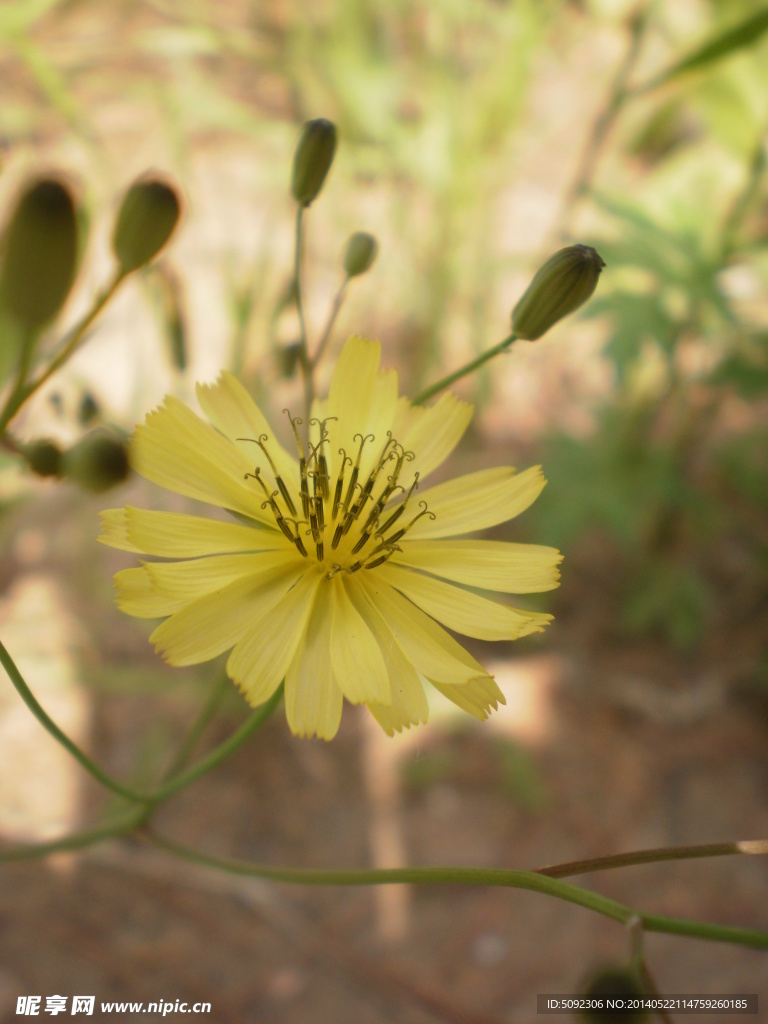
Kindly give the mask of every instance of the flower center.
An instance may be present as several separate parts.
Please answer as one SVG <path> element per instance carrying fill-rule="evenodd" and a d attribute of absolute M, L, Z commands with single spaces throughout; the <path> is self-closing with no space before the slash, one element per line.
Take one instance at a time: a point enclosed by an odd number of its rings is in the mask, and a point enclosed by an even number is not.
<path fill-rule="evenodd" d="M 314 558 L 328 568 L 325 575 L 328 580 L 341 572 L 350 573 L 379 566 L 400 549 L 398 542 L 424 514 L 435 518 L 424 500 L 419 502 L 419 511 L 405 523 L 403 518 L 418 484 L 418 471 L 407 491 L 398 481 L 406 463 L 413 460 L 414 453 L 407 450 L 387 430 L 387 438 L 366 475 L 361 473 L 364 456 L 377 441 L 373 434 L 354 434 L 353 441 L 358 445 L 354 458 L 342 447 L 338 452 L 341 460 L 332 489 L 325 449 L 329 442 L 327 424 L 332 418 L 309 421 L 319 434 L 319 442 L 302 444 L 298 428 L 303 421 L 283 410 L 288 415 L 299 456 L 298 502 L 279 473 L 267 447 L 269 436 L 263 433 L 258 439 L 237 438 L 255 443 L 262 451 L 274 479 L 276 490 L 264 480 L 260 465 L 244 477 L 254 479 L 264 492 L 263 508 L 269 507 L 278 527 L 304 558 Z"/>

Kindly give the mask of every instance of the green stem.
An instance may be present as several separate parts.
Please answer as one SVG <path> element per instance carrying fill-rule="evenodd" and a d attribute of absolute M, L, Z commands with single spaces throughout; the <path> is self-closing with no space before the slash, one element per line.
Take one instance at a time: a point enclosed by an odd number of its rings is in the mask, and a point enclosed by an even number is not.
<path fill-rule="evenodd" d="M 45 730 L 71 754 L 91 776 L 106 788 L 118 795 L 133 802 L 147 802 L 147 796 L 123 785 L 105 772 L 66 735 L 44 710 L 32 693 L 4 645 L 0 641 L 0 660 L 14 686 L 26 705 Z"/>
<path fill-rule="evenodd" d="M 158 803 L 187 786 L 228 757 L 267 719 L 282 698 L 282 684 L 269 701 L 255 710 L 243 724 L 226 740 L 186 771 L 168 779 L 151 792 L 143 793 L 123 785 L 105 772 L 61 730 L 44 710 L 32 693 L 4 645 L 0 641 L 0 660 L 14 686 L 27 706 L 46 731 L 72 755 L 90 775 L 106 788 L 124 798 L 144 806 L 143 821 Z M 185 743 L 181 747 L 186 758 Z"/>
<path fill-rule="evenodd" d="M 295 297 L 300 330 L 299 352 L 298 359 L 302 373 L 304 385 L 306 421 L 306 430 L 309 431 L 309 422 L 314 394 L 312 366 L 308 352 L 308 341 L 304 314 L 301 284 L 302 232 L 304 207 L 299 203 L 297 210 L 295 235 L 294 274 Z"/>
<path fill-rule="evenodd" d="M 565 877 L 635 865 L 677 860 L 685 860 L 741 854 L 768 854 L 768 840 L 751 840 L 699 845 L 660 848 L 637 851 L 605 857 L 574 861 L 538 869 L 537 873 L 554 878 Z"/>
<path fill-rule="evenodd" d="M 154 845 L 190 862 L 230 873 L 292 884 L 344 886 L 395 884 L 486 885 L 522 889 L 541 893 L 578 905 L 627 925 L 637 916 L 645 930 L 669 933 L 739 944 L 760 949 L 768 949 L 768 933 L 753 930 L 641 913 L 604 896 L 535 872 L 506 869 L 449 867 L 412 867 L 392 869 L 367 869 L 347 870 L 274 867 L 206 854 L 190 848 L 149 829 L 143 835 Z"/>
<path fill-rule="evenodd" d="M 82 340 L 89 327 L 113 295 L 126 276 L 123 272 L 118 272 L 110 283 L 97 297 L 89 311 L 64 339 L 60 350 L 37 378 L 28 384 L 21 380 L 11 394 L 5 408 L 0 416 L 0 434 L 23 405 L 73 353 Z"/>
<path fill-rule="evenodd" d="M 68 836 L 42 843 L 9 848 L 0 850 L 0 864 L 27 860 L 40 859 L 59 852 L 82 849 L 109 839 L 127 835 L 141 822 L 142 813 L 134 809 L 131 813 L 111 822 L 104 823 Z"/>
<path fill-rule="evenodd" d="M 329 317 L 314 356 L 310 359 L 310 364 L 313 369 L 317 366 L 323 354 L 329 339 L 339 311 L 343 301 L 348 283 L 350 279 L 347 275 L 343 281 L 336 295 L 330 312 Z"/>
<path fill-rule="evenodd" d="M 202 775 L 216 766 L 237 750 L 245 741 L 254 732 L 266 721 L 278 704 L 282 696 L 283 688 L 282 684 L 269 701 L 257 708 L 233 734 L 207 755 L 202 758 L 186 771 L 160 784 L 147 798 L 153 805 L 158 803 L 189 785 Z"/>
<path fill-rule="evenodd" d="M 459 369 L 448 375 L 419 393 L 412 401 L 416 405 L 422 404 L 434 395 L 448 387 L 461 378 L 471 373 L 496 356 L 508 350 L 517 337 L 513 332 L 505 339 Z"/>
<path fill-rule="evenodd" d="M 230 681 L 226 675 L 222 673 L 217 686 L 212 689 L 209 696 L 187 734 L 184 738 L 163 777 L 164 782 L 176 776 L 184 767 L 190 755 L 210 722 L 214 716 L 231 685 Z"/>

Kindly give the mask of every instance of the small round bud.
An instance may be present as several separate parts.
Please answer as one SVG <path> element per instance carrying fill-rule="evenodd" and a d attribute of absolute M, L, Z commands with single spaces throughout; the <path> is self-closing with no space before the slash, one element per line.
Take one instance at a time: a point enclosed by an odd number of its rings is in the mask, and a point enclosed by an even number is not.
<path fill-rule="evenodd" d="M 38 440 L 30 444 L 25 451 L 25 455 L 30 468 L 34 473 L 42 477 L 59 476 L 61 463 L 62 452 L 55 442 L 48 440 Z"/>
<path fill-rule="evenodd" d="M 559 250 L 538 270 L 526 291 L 513 309 L 512 316 L 512 331 L 519 338 L 525 340 L 536 340 L 560 320 L 575 310 L 590 298 L 596 288 L 600 273 L 605 263 L 593 247 L 577 244 Z"/>
<path fill-rule="evenodd" d="M 62 475 L 72 480 L 88 490 L 99 493 L 123 481 L 129 473 L 129 465 L 126 447 L 122 441 L 98 429 L 89 434 L 62 455 L 61 469 Z"/>
<path fill-rule="evenodd" d="M 294 199 L 303 207 L 309 206 L 319 193 L 332 164 L 337 142 L 337 133 L 335 125 L 327 119 L 315 119 L 305 123 L 298 141 L 294 156 L 291 188 Z"/>
<path fill-rule="evenodd" d="M 123 198 L 118 215 L 113 236 L 113 248 L 122 272 L 129 273 L 151 261 L 165 245 L 177 224 L 180 214 L 180 202 L 176 191 L 168 184 L 156 178 L 142 178 L 133 183 Z"/>
<path fill-rule="evenodd" d="M 78 227 L 74 199 L 66 186 L 56 179 L 40 179 L 26 189 L 14 211 L 4 241 L 4 255 L 0 284 L 0 301 L 22 325 L 34 333 L 53 318 L 63 305 L 71 289 L 76 274 L 78 257 Z"/>
<path fill-rule="evenodd" d="M 366 272 L 371 266 L 376 258 L 378 250 L 378 243 L 372 235 L 364 232 L 356 232 L 348 239 L 344 257 L 344 269 L 348 277 L 358 276 Z"/>
<path fill-rule="evenodd" d="M 600 970 L 590 979 L 585 988 L 584 995 L 586 1000 L 592 999 L 604 1001 L 608 997 L 614 997 L 618 1000 L 635 1000 L 647 994 L 644 989 L 636 972 L 624 965 L 611 965 Z M 614 1015 L 608 1010 L 592 1011 L 588 1009 L 582 1011 L 582 1019 L 607 1024 L 630 1024 L 648 1019 L 646 1010 L 623 1007 Z"/>

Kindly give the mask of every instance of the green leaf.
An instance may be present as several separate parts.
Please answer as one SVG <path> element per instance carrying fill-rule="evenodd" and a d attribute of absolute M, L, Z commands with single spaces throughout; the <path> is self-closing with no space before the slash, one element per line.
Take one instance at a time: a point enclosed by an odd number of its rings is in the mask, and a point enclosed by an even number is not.
<path fill-rule="evenodd" d="M 725 30 L 712 35 L 709 39 L 682 58 L 638 91 L 645 92 L 691 71 L 699 69 L 724 58 L 735 52 L 756 42 L 768 29 L 768 8 L 763 8 L 743 21 Z"/>

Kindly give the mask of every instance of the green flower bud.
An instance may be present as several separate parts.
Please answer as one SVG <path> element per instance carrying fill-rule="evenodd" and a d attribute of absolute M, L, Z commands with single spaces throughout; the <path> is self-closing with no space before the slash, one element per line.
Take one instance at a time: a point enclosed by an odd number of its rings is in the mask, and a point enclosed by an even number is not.
<path fill-rule="evenodd" d="M 0 282 L 0 301 L 19 323 L 35 333 L 55 316 L 63 305 L 71 289 L 76 274 L 78 257 L 78 227 L 74 200 L 68 188 L 56 179 L 41 179 L 26 188 L 12 216 L 4 241 L 4 257 Z"/>
<path fill-rule="evenodd" d="M 549 330 L 553 325 L 579 307 L 590 298 L 596 288 L 600 273 L 605 264 L 595 249 L 585 245 L 577 244 L 559 250 L 540 268 L 512 312 L 512 331 L 519 338 L 525 340 L 536 340 Z"/>
<path fill-rule="evenodd" d="M 627 966 L 619 965 L 610 965 L 597 972 L 587 983 L 584 993 L 585 999 L 604 999 L 610 996 L 627 999 L 636 999 L 646 994 L 637 973 Z M 631 1022 L 646 1020 L 648 1015 L 643 1009 L 623 1009 L 614 1015 L 609 1011 L 582 1010 L 581 1015 L 584 1020 L 599 1022 L 603 1024 L 631 1024 Z"/>
<path fill-rule="evenodd" d="M 344 257 L 344 269 L 348 277 L 358 276 L 366 272 L 371 266 L 376 258 L 378 250 L 378 243 L 372 235 L 364 232 L 356 232 L 348 239 Z"/>
<path fill-rule="evenodd" d="M 303 207 L 309 206 L 319 193 L 333 161 L 337 140 L 337 133 L 335 125 L 327 119 L 315 119 L 305 123 L 298 141 L 294 156 L 291 190 L 294 198 Z"/>
<path fill-rule="evenodd" d="M 101 430 L 94 430 L 62 455 L 61 474 L 77 483 L 86 489 L 95 492 L 101 492 L 123 481 L 129 473 L 129 465 L 126 447 L 122 441 Z"/>
<path fill-rule="evenodd" d="M 34 473 L 42 477 L 59 476 L 62 452 L 55 442 L 48 440 L 38 440 L 27 446 L 24 453 L 30 468 Z"/>
<path fill-rule="evenodd" d="M 165 245 L 177 224 L 180 214 L 180 201 L 174 188 L 157 178 L 142 178 L 133 183 L 125 195 L 119 211 L 113 236 L 113 249 L 123 273 L 129 273 L 151 261 Z"/>

